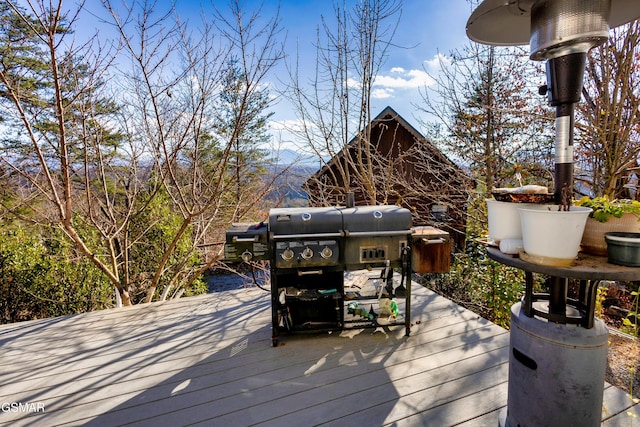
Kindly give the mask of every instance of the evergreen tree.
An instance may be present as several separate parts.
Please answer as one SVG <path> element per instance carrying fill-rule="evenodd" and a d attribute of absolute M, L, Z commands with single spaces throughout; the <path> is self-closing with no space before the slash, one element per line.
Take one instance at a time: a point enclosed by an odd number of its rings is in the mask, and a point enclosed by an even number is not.
<path fill-rule="evenodd" d="M 484 191 L 490 191 L 492 187 L 520 185 L 522 180 L 537 184 L 550 183 L 548 170 L 552 165 L 552 136 L 548 129 L 548 113 L 544 111 L 545 99 L 537 94 L 535 83 L 543 78 L 541 71 L 534 68 L 522 49 L 487 46 L 472 43 L 460 51 L 454 52 L 448 61 L 443 61 L 435 89 L 423 92 L 424 105 L 420 108 L 439 119 L 439 124 L 430 126 L 430 136 L 441 145 L 461 163 L 469 166 L 474 177 L 482 186 Z M 532 173 L 533 177 L 527 177 L 526 172 Z M 521 180 L 513 178 L 525 175 Z"/>
<path fill-rule="evenodd" d="M 253 196 L 262 185 L 264 176 L 267 172 L 268 158 L 268 152 L 265 148 L 270 139 L 267 127 L 267 121 L 274 114 L 266 111 L 271 102 L 267 88 L 250 91 L 246 89 L 252 85 L 247 76 L 238 65 L 238 58 L 233 58 L 226 63 L 219 98 L 219 104 L 214 113 L 217 119 L 215 123 L 215 130 L 218 138 L 227 144 L 231 144 L 229 172 L 229 192 L 230 204 L 237 207 L 231 221 L 237 221 L 249 210 L 247 204 L 253 202 Z"/>

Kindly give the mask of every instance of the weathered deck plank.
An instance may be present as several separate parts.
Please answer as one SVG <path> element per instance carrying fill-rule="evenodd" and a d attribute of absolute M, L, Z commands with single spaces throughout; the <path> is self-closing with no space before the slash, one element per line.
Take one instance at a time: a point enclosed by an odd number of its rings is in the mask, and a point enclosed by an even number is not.
<path fill-rule="evenodd" d="M 412 303 L 412 335 L 405 338 L 403 326 L 373 329 L 357 329 L 329 334 L 283 336 L 279 348 L 271 348 L 269 294 L 257 289 L 230 291 L 146 306 L 0 326 L 0 401 L 44 404 L 44 412 L 16 412 L 9 410 L 0 412 L 0 425 L 86 425 L 93 426 L 138 425 L 357 425 L 395 425 L 474 426 L 497 425 L 499 411 L 506 406 L 509 332 L 415 284 Z M 604 391 L 603 426 L 639 425 L 638 409 L 623 391 L 610 386 Z"/>

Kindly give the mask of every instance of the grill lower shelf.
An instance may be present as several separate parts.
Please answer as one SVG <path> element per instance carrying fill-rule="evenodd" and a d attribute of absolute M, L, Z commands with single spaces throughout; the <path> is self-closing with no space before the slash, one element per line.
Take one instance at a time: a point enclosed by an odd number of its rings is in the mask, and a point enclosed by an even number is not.
<path fill-rule="evenodd" d="M 397 325 L 405 325 L 408 334 L 408 325 L 409 313 L 405 312 L 410 297 L 397 273 L 389 283 L 381 274 L 382 270 L 352 272 L 336 271 L 323 273 L 322 278 L 307 277 L 303 280 L 298 280 L 291 276 L 276 276 L 274 281 L 272 275 L 272 286 L 280 284 L 275 295 L 272 288 L 273 332 L 273 345 L 277 346 L 279 334 L 319 332 L 347 329 L 368 328 Z M 296 287 L 304 284 L 311 288 L 303 289 Z M 294 284 L 298 286 L 283 286 Z"/>
<path fill-rule="evenodd" d="M 316 290 L 308 290 L 297 296 L 286 296 L 284 305 L 279 305 L 280 316 L 284 316 L 285 312 L 288 317 L 287 322 L 279 322 L 279 327 L 286 330 L 288 325 L 289 330 L 301 330 L 318 329 L 337 328 L 341 326 L 343 322 L 342 310 L 343 302 L 342 295 L 337 292 L 323 294 Z"/>

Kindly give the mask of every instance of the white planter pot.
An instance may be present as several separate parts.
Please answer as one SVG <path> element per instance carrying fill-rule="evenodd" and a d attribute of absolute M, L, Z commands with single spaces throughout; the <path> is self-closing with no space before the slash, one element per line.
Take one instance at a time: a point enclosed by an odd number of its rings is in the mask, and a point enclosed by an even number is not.
<path fill-rule="evenodd" d="M 495 201 L 495 199 L 486 199 L 488 218 L 488 229 L 489 239 L 498 244 L 503 240 L 511 239 L 518 240 L 522 239 L 521 219 L 517 209 L 519 207 L 533 206 L 529 204 Z"/>
<path fill-rule="evenodd" d="M 520 214 L 524 252 L 522 258 L 529 262 L 545 265 L 560 266 L 569 266 L 575 259 L 579 251 L 586 220 L 592 208 L 574 206 L 568 211 L 558 211 L 558 205 L 534 205 L 530 206 L 517 208 Z"/>

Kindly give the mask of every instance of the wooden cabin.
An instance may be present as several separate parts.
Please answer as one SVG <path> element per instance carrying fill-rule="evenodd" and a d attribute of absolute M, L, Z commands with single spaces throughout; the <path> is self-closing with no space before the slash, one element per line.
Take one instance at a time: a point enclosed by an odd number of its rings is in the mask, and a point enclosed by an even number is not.
<path fill-rule="evenodd" d="M 346 146 L 304 183 L 303 188 L 308 194 L 310 206 L 331 206 L 345 203 L 345 193 L 354 192 L 355 205 L 394 204 L 408 208 L 413 212 L 413 225 L 431 225 L 449 232 L 457 248 L 464 248 L 466 224 L 466 204 L 473 181 L 466 173 L 449 159 L 394 110 L 387 106 L 362 132 L 354 137 Z"/>

